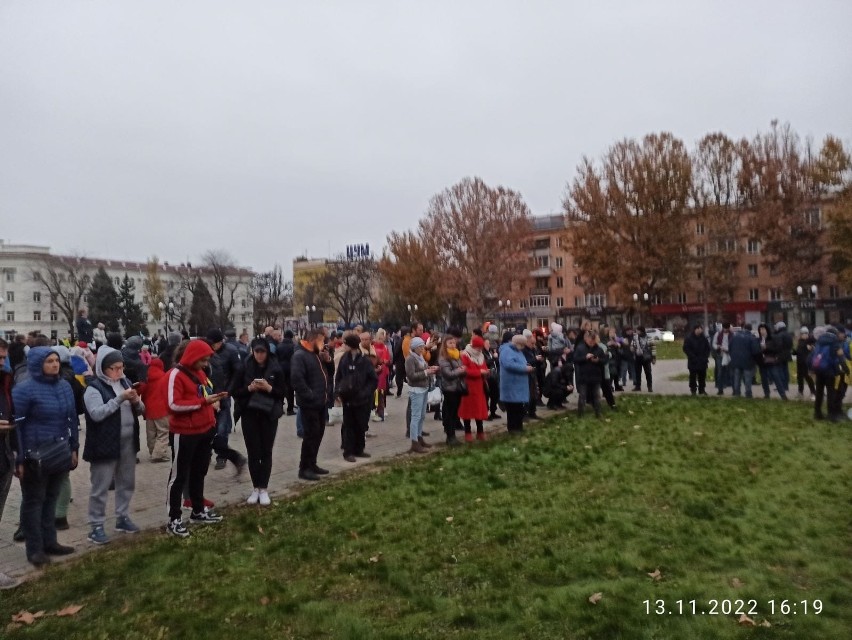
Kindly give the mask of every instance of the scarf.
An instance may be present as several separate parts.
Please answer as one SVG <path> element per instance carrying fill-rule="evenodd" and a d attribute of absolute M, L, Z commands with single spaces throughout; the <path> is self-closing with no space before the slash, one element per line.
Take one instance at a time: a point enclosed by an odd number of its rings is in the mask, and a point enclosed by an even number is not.
<path fill-rule="evenodd" d="M 483 365 L 485 361 L 485 357 L 481 350 L 474 349 L 471 345 L 467 345 L 464 351 L 466 355 L 470 358 L 473 363 L 479 366 Z"/>
<path fill-rule="evenodd" d="M 447 349 L 447 354 L 450 359 L 455 360 L 459 360 L 460 358 L 460 353 L 458 349 Z"/>
<path fill-rule="evenodd" d="M 412 350 L 409 357 L 413 357 L 418 364 L 418 365 L 421 370 L 425 370 L 427 368 L 427 364 L 425 359 L 415 351 Z"/>

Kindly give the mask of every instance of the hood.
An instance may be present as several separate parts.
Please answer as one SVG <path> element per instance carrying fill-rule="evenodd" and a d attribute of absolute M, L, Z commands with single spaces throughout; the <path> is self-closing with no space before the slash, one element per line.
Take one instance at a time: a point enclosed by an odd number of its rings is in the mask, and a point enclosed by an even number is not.
<path fill-rule="evenodd" d="M 837 336 L 831 333 L 826 332 L 821 335 L 817 340 L 817 344 L 821 346 L 828 345 L 839 345 L 839 340 Z"/>
<path fill-rule="evenodd" d="M 99 379 L 109 384 L 116 382 L 107 377 L 103 372 L 102 364 L 105 357 L 109 354 L 117 351 L 117 350 L 105 345 L 98 349 L 96 356 L 96 361 L 94 369 L 94 375 Z"/>
<path fill-rule="evenodd" d="M 562 325 L 561 325 L 557 323 L 551 323 L 550 328 L 551 333 L 554 334 L 562 336 L 563 329 Z"/>
<path fill-rule="evenodd" d="M 53 347 L 52 346 L 52 350 L 58 354 L 60 359 L 60 363 L 66 364 L 70 363 L 70 359 L 71 355 L 70 350 L 66 347 L 62 345 L 58 345 Z"/>
<path fill-rule="evenodd" d="M 164 365 L 162 359 L 154 357 L 152 360 L 148 368 L 148 382 L 152 383 L 165 377 Z"/>
<path fill-rule="evenodd" d="M 32 379 L 42 381 L 58 381 L 60 376 L 52 377 L 45 376 L 43 372 L 43 364 L 47 357 L 56 352 L 52 348 L 48 347 L 34 347 L 29 350 L 27 358 L 27 369 L 29 374 Z"/>
<path fill-rule="evenodd" d="M 185 367 L 190 368 L 202 358 L 213 355 L 213 350 L 207 342 L 199 339 L 194 339 L 188 344 L 180 360 L 180 364 Z"/>
<path fill-rule="evenodd" d="M 125 343 L 124 347 L 121 351 L 137 354 L 140 352 L 143 345 L 143 341 L 141 337 L 137 336 L 131 336 Z"/>

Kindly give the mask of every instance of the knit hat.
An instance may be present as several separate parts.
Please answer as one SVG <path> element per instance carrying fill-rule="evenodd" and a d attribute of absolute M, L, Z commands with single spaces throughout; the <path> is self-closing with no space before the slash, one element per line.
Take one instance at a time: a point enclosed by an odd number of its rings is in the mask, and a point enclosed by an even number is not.
<path fill-rule="evenodd" d="M 774 329 L 776 332 L 781 330 L 786 329 L 786 325 L 783 321 L 779 321 L 774 325 Z"/>
<path fill-rule="evenodd" d="M 802 326 L 800 329 L 799 333 L 802 335 L 809 335 L 809 330 L 807 326 Z"/>
<path fill-rule="evenodd" d="M 484 339 L 478 335 L 474 335 L 471 340 L 470 344 L 473 348 L 480 349 L 484 348 Z"/>
<path fill-rule="evenodd" d="M 414 351 L 419 348 L 426 346 L 424 340 L 418 337 L 414 337 L 410 342 L 410 351 Z"/>
<path fill-rule="evenodd" d="M 524 338 L 528 338 L 532 336 L 533 335 L 532 331 L 528 329 L 524 329 L 522 334 Z"/>
<path fill-rule="evenodd" d="M 174 346 L 178 346 L 182 340 L 182 334 L 179 332 L 170 332 L 167 339 L 168 344 Z"/>
<path fill-rule="evenodd" d="M 252 351 L 259 350 L 269 351 L 269 343 L 265 338 L 261 337 L 257 337 L 251 341 L 250 347 Z"/>
<path fill-rule="evenodd" d="M 357 335 L 353 334 L 348 334 L 344 339 L 344 344 L 348 347 L 352 349 L 360 347 L 360 339 Z M 414 347 L 414 342 L 412 339 L 412 350 Z"/>
<path fill-rule="evenodd" d="M 123 357 L 120 351 L 116 350 L 112 350 L 105 355 L 102 359 L 101 364 L 101 370 L 105 371 L 105 370 L 118 363 L 123 363 Z"/>
<path fill-rule="evenodd" d="M 55 351 L 59 356 L 61 363 L 70 363 L 70 358 L 71 354 L 68 348 L 62 345 L 58 345 L 51 348 Z"/>
<path fill-rule="evenodd" d="M 220 342 L 224 340 L 224 333 L 220 329 L 216 328 L 210 328 L 207 332 L 206 337 L 207 343 L 214 344 Z"/>
<path fill-rule="evenodd" d="M 825 332 L 833 335 L 836 336 L 838 335 L 838 330 L 833 326 L 828 325 L 825 329 Z"/>

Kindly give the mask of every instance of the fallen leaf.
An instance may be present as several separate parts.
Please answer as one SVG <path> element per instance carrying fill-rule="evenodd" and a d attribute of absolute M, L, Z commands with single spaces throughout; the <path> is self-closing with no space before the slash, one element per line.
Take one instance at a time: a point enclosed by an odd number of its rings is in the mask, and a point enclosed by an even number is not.
<path fill-rule="evenodd" d="M 439 471 L 444 471 L 444 468 L 443 467 L 439 467 L 438 470 Z"/>
<path fill-rule="evenodd" d="M 21 610 L 18 614 L 13 614 L 11 620 L 15 623 L 19 623 L 28 625 L 32 625 L 35 621 L 35 616 L 27 610 Z"/>
<path fill-rule="evenodd" d="M 355 539 L 355 540 L 359 539 L 359 536 L 357 532 L 353 530 L 352 529 L 349 533 L 350 538 Z"/>
<path fill-rule="evenodd" d="M 641 425 L 635 424 L 637 425 L 633 425 L 633 428 L 638 430 L 639 429 L 641 428 Z"/>
<path fill-rule="evenodd" d="M 262 596 L 259 601 L 262 606 L 267 606 L 270 602 L 270 598 L 266 596 Z"/>
<path fill-rule="evenodd" d="M 745 585 L 744 584 L 741 580 L 736 577 L 735 577 L 730 580 L 730 585 L 734 588 L 740 588 Z"/>
<path fill-rule="evenodd" d="M 327 500 L 330 501 L 336 500 L 335 499 L 335 497 L 331 495 L 329 495 L 328 497 L 327 495 Z"/>
<path fill-rule="evenodd" d="M 627 444 L 626 441 L 620 441 L 619 444 L 619 446 L 623 446 Z"/>
<path fill-rule="evenodd" d="M 458 559 L 454 554 L 450 556 L 450 557 L 454 563 L 458 563 Z"/>
<path fill-rule="evenodd" d="M 592 595 L 588 598 L 588 602 L 596 605 L 602 598 L 602 592 L 597 592 Z"/>
<path fill-rule="evenodd" d="M 764 619 L 758 626 L 764 627 L 768 627 L 767 628 L 772 626 L 770 622 L 766 619 Z"/>
<path fill-rule="evenodd" d="M 58 617 L 63 617 L 76 615 L 85 605 L 79 605 L 73 604 L 69 605 L 54 614 Z"/>
<path fill-rule="evenodd" d="M 759 470 L 759 466 L 755 464 L 751 464 L 753 465 L 749 465 L 749 472 L 753 475 L 757 475 Z"/>
<path fill-rule="evenodd" d="M 606 423 L 611 423 L 611 419 L 607 418 L 605 420 Z"/>
<path fill-rule="evenodd" d="M 382 553 L 380 552 L 375 556 L 373 556 L 369 558 L 369 562 L 372 563 L 378 563 L 381 557 Z"/>
<path fill-rule="evenodd" d="M 35 619 L 39 619 L 45 617 L 46 613 L 44 610 L 41 610 L 32 615 Z"/>
<path fill-rule="evenodd" d="M 125 600 L 124 604 L 121 610 L 121 615 L 125 615 L 130 611 L 131 607 L 130 602 L 129 600 Z"/>
<path fill-rule="evenodd" d="M 628 410 L 628 414 L 630 415 L 634 415 L 634 412 L 632 410 Z"/>
<path fill-rule="evenodd" d="M 476 498 L 475 502 L 479 503 L 482 502 L 482 498 L 480 497 L 481 498 Z"/>
<path fill-rule="evenodd" d="M 257 530 L 258 528 L 258 532 L 262 535 L 264 535 L 264 529 L 261 527 L 263 526 L 258 525 Z"/>
<path fill-rule="evenodd" d="M 738 620 L 738 624 L 745 626 L 755 626 L 754 620 L 750 618 L 745 614 L 741 614 Z"/>
<path fill-rule="evenodd" d="M 690 422 L 690 418 L 688 416 L 684 416 L 684 421 L 686 422 Z"/>
<path fill-rule="evenodd" d="M 453 516 L 449 516 L 445 518 L 447 523 L 452 523 L 454 519 Z"/>
<path fill-rule="evenodd" d="M 251 546 L 247 546 L 246 548 L 245 546 L 245 550 L 250 551 L 255 551 L 255 547 Z"/>
<path fill-rule="evenodd" d="M 662 577 L 662 575 L 659 568 L 656 568 L 654 572 L 646 574 L 653 579 L 655 581 L 660 581 Z"/>
<path fill-rule="evenodd" d="M 700 437 L 704 435 L 703 432 L 699 431 L 695 431 L 694 433 L 693 431 L 693 435 L 697 437 Z"/>
<path fill-rule="evenodd" d="M 591 449 L 594 448 L 590 445 L 585 445 L 585 449 Z"/>

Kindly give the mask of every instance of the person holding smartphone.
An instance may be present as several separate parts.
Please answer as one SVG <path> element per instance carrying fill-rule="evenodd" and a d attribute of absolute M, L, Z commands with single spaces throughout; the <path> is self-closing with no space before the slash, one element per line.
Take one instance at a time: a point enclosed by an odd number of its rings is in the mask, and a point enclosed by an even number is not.
<path fill-rule="evenodd" d="M 167 533 L 182 538 L 190 536 L 188 529 L 183 525 L 181 513 L 182 493 L 184 485 L 188 484 L 192 509 L 190 523 L 208 524 L 221 522 L 223 517 L 204 505 L 204 481 L 211 457 L 216 424 L 215 409 L 221 399 L 228 396 L 227 392 L 213 393 L 213 386 L 205 372 L 214 351 L 206 341 L 196 339 L 189 342 L 180 359 L 179 364 L 170 371 L 167 392 L 170 415 L 170 433 L 172 445 L 172 464 L 168 484 L 168 516 Z"/>

